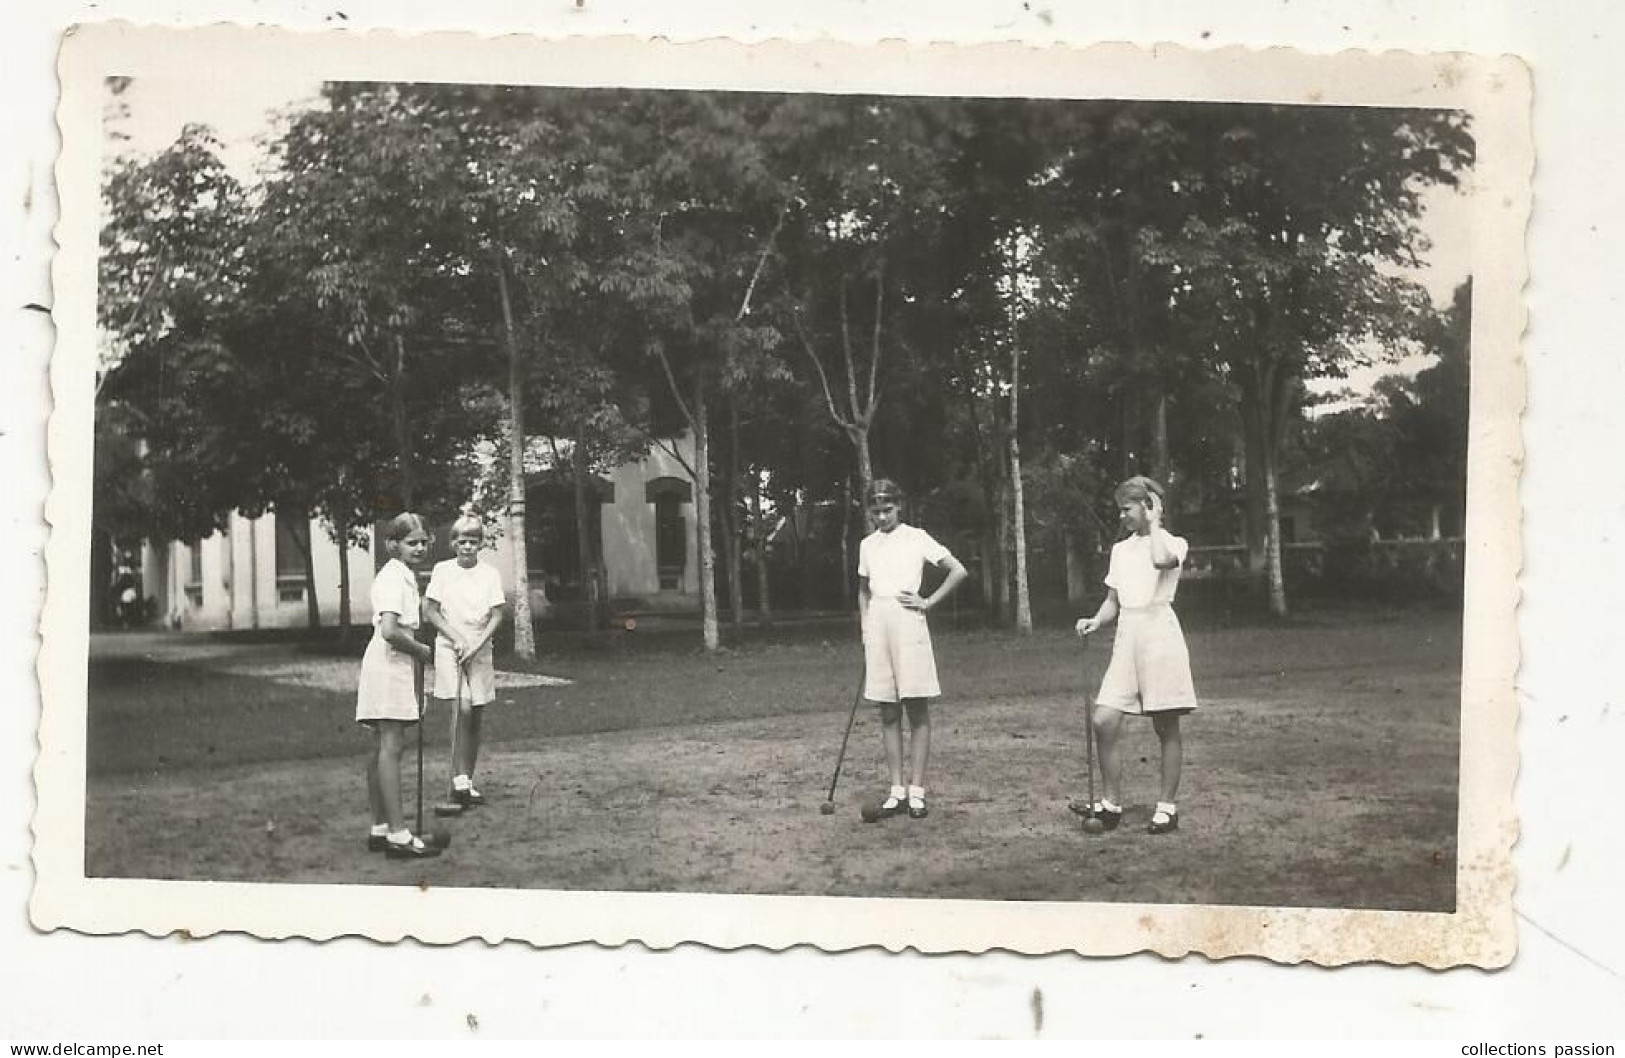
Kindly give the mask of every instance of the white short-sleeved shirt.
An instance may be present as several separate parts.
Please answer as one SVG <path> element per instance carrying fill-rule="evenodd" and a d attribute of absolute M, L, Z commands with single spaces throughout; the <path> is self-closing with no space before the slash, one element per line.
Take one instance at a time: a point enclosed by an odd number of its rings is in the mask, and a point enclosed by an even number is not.
<path fill-rule="evenodd" d="M 397 559 L 390 559 L 375 576 L 370 592 L 373 626 L 379 626 L 385 613 L 395 613 L 401 626 L 411 629 L 419 628 L 421 603 L 415 575 L 407 565 Z"/>
<path fill-rule="evenodd" d="M 457 627 L 473 631 L 481 628 L 493 607 L 502 606 L 506 601 L 500 577 L 495 567 L 478 562 L 472 567 L 463 567 L 454 559 L 438 562 L 433 569 L 425 597 L 438 603 L 446 617 Z"/>
<path fill-rule="evenodd" d="M 904 591 L 917 592 L 921 583 L 924 563 L 937 564 L 950 555 L 949 550 L 923 530 L 906 524 L 899 524 L 889 534 L 877 530 L 861 540 L 858 559 L 858 574 L 867 578 L 871 598 L 894 598 Z"/>
<path fill-rule="evenodd" d="M 1182 566 L 1159 571 L 1152 563 L 1150 537 L 1136 534 L 1113 545 L 1105 585 L 1116 590 L 1120 607 L 1140 608 L 1152 605 L 1164 605 L 1173 603 Z M 1188 553 L 1188 542 L 1183 538 L 1164 531 L 1168 549 L 1175 559 L 1182 565 Z"/>

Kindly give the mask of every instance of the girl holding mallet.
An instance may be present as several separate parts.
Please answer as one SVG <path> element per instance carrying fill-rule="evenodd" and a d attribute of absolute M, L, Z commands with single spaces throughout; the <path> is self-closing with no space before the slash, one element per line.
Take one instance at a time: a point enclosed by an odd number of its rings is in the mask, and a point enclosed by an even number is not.
<path fill-rule="evenodd" d="M 1126 715 L 1149 716 L 1160 743 L 1161 794 L 1147 831 L 1162 835 L 1179 828 L 1177 797 L 1184 757 L 1180 718 L 1197 707 L 1186 642 L 1172 606 L 1189 544 L 1163 527 L 1163 488 L 1155 481 L 1138 475 L 1125 481 L 1115 490 L 1115 500 L 1126 537 L 1113 546 L 1106 581 L 1108 595 L 1095 615 L 1076 621 L 1077 635 L 1091 635 L 1107 622 L 1118 621 L 1112 653 L 1091 718 L 1099 749 L 1104 789 L 1102 798 L 1084 809 L 1084 815 L 1099 819 L 1105 830 L 1113 830 L 1121 823 L 1123 765 L 1119 744 L 1122 721 Z"/>

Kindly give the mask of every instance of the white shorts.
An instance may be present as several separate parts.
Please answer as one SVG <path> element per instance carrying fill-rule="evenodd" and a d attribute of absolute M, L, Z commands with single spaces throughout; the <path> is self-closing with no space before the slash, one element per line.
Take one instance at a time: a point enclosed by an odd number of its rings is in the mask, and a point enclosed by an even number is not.
<path fill-rule="evenodd" d="M 433 697 L 447 701 L 460 698 L 474 706 L 483 706 L 495 700 L 495 679 L 492 644 L 488 641 L 482 648 L 463 662 L 463 672 L 460 677 L 456 652 L 450 641 L 438 635 L 435 642 Z"/>
<path fill-rule="evenodd" d="M 1099 691 L 1097 704 L 1123 712 L 1138 715 L 1187 712 L 1195 709 L 1197 705 L 1187 648 L 1179 621 L 1171 606 L 1155 605 L 1150 607 L 1120 610 L 1111 658 Z"/>
<path fill-rule="evenodd" d="M 357 697 L 356 720 L 363 723 L 377 720 L 416 721 L 419 717 L 419 705 L 417 696 L 416 663 L 412 656 L 395 649 L 375 633 L 368 645 L 362 661 Z"/>
<path fill-rule="evenodd" d="M 877 598 L 870 601 L 864 623 L 863 635 L 866 667 L 864 697 L 871 702 L 893 703 L 903 699 L 930 698 L 941 695 L 928 624 L 924 613 L 906 609 L 894 598 Z"/>

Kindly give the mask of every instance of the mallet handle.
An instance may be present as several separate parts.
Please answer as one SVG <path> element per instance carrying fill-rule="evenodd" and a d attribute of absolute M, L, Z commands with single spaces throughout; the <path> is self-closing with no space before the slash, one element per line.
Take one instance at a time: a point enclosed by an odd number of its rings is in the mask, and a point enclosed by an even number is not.
<path fill-rule="evenodd" d="M 832 803 L 841 771 L 850 735 L 861 698 L 866 676 L 866 668 L 861 673 L 853 700 L 828 792 L 826 800 Z"/>

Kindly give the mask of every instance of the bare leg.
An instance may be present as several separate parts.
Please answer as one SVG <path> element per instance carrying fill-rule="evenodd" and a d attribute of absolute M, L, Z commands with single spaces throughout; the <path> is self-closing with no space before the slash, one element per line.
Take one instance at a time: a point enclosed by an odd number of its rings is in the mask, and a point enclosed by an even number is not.
<path fill-rule="evenodd" d="M 1093 715 L 1101 772 L 1104 798 L 1119 806 L 1123 805 L 1123 763 L 1118 744 L 1124 714 L 1117 710 L 1102 706 L 1096 706 Z"/>
<path fill-rule="evenodd" d="M 1182 737 L 1179 714 L 1153 716 L 1153 725 L 1160 742 L 1161 778 L 1161 800 L 1171 804 L 1176 803 L 1181 777 L 1183 756 Z"/>
<path fill-rule="evenodd" d="M 377 777 L 377 789 L 384 812 L 384 818 L 393 834 L 406 828 L 400 793 L 401 777 L 400 759 L 403 745 L 405 722 L 382 720 L 377 722 L 378 731 L 377 752 L 374 764 Z"/>
<path fill-rule="evenodd" d="M 929 701 L 925 699 L 909 699 L 904 702 L 907 712 L 910 731 L 910 762 L 912 773 L 912 784 L 922 787 L 926 786 L 926 775 L 930 752 L 930 735 Z"/>
<path fill-rule="evenodd" d="M 369 803 L 372 822 L 375 826 L 388 823 L 389 817 L 383 796 L 379 768 L 381 753 L 380 745 L 382 734 L 380 728 L 376 723 L 370 726 L 372 742 L 366 765 L 366 775 Z"/>
<path fill-rule="evenodd" d="M 902 732 L 901 724 L 902 708 L 899 703 L 880 703 L 882 734 L 884 748 L 892 786 L 904 786 Z"/>

